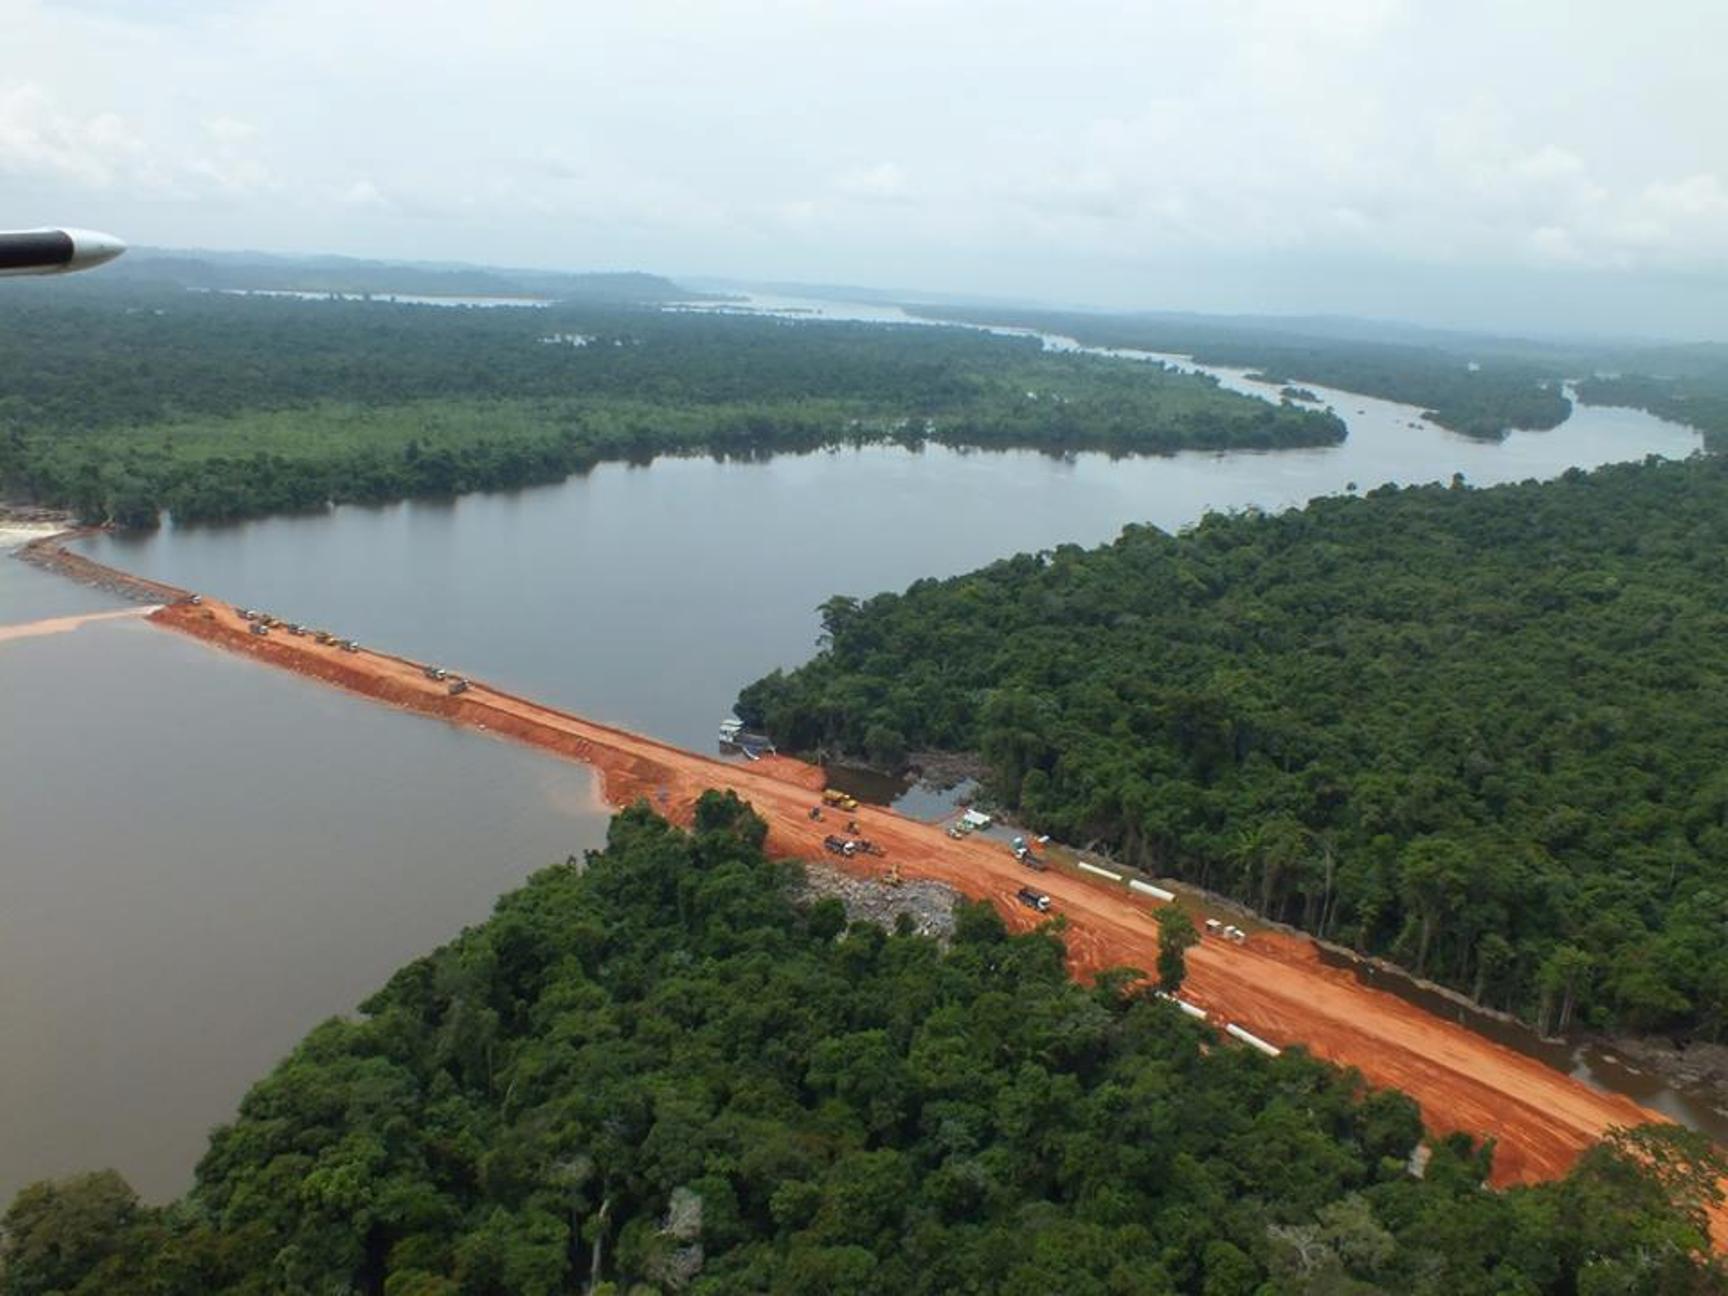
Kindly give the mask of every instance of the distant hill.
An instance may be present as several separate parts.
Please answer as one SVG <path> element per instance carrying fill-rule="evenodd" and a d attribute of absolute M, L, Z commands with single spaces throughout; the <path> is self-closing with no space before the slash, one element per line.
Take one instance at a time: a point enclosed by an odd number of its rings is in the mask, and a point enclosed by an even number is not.
<path fill-rule="evenodd" d="M 466 297 L 525 297 L 592 302 L 649 304 L 705 297 L 664 277 L 640 272 L 571 273 L 452 264 L 387 262 L 335 256 L 292 257 L 269 254 L 142 248 L 134 249 L 108 272 L 109 279 L 217 290 L 288 291 Z"/>

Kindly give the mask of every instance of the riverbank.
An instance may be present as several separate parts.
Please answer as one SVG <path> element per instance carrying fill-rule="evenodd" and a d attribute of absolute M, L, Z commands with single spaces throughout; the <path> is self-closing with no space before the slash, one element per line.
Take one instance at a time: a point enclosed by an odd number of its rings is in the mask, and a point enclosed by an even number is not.
<path fill-rule="evenodd" d="M 1190 953 L 1187 995 L 1221 1026 L 1231 1022 L 1282 1046 L 1301 1045 L 1330 1060 L 1356 1068 L 1373 1084 L 1401 1088 L 1418 1102 L 1435 1133 L 1463 1132 L 1498 1143 L 1493 1182 L 1507 1184 L 1559 1177 L 1611 1127 L 1661 1119 L 1631 1100 L 1594 1089 L 1323 965 L 1311 942 L 1259 931 L 1241 945 L 1209 939 Z M 834 862 L 821 843 L 836 824 L 808 816 L 823 781 L 823 771 L 782 756 L 736 765 L 542 706 L 478 682 L 454 697 L 412 660 L 368 651 L 350 652 L 278 631 L 257 636 L 230 605 L 209 599 L 201 606 L 178 602 L 154 614 L 152 623 L 363 696 L 551 751 L 598 769 L 607 801 L 618 806 L 643 798 L 676 823 L 692 822 L 696 798 L 709 787 L 729 788 L 751 802 L 770 825 L 769 849 L 783 857 Z M 873 806 L 851 815 L 907 879 L 940 882 L 995 905 L 1011 927 L 1025 931 L 1045 921 L 1015 899 L 1030 876 L 996 842 L 951 839 L 940 829 Z M 1151 968 L 1157 959 L 1156 905 L 1104 880 L 1053 873 L 1037 878 L 1061 919 L 1072 972 L 1082 979 L 1116 966 Z M 885 864 L 861 858 L 838 863 L 861 876 L 880 877 Z"/>

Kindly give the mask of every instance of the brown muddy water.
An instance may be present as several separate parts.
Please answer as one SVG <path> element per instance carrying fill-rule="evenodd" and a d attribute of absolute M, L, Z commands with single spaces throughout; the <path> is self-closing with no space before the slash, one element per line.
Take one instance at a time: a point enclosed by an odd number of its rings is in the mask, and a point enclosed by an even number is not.
<path fill-rule="evenodd" d="M 402 964 L 487 916 L 494 899 L 539 867 L 600 844 L 606 819 L 587 771 L 476 734 L 367 704 L 129 619 L 0 644 L 0 1141 L 0 1202 L 32 1179 L 113 1164 L 152 1199 L 182 1192 L 211 1125 L 229 1117 L 241 1095 L 321 1019 L 349 1010 Z M 109 599 L 0 557 L 0 624 L 99 610 Z"/>

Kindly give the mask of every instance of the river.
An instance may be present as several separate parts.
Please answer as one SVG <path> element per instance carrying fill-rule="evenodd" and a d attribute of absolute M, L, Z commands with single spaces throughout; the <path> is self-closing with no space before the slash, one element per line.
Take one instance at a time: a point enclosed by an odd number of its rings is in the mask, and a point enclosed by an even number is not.
<path fill-rule="evenodd" d="M 319 1020 L 349 1010 L 401 965 L 487 915 L 495 897 L 541 866 L 602 843 L 606 816 L 588 771 L 477 734 L 364 704 L 292 675 L 270 671 L 137 621 L 110 621 L 0 645 L 0 1038 L 0 1202 L 35 1178 L 114 1164 L 147 1196 L 162 1200 L 183 1190 L 210 1126 L 230 1116 L 240 1095 Z M 18 562 L 0 559 L 0 625 L 100 610 L 114 601 Z"/>
<path fill-rule="evenodd" d="M 0 1029 L 12 1044 L 0 1081 L 0 1200 L 32 1177 L 114 1163 L 151 1197 L 180 1190 L 208 1125 L 226 1118 L 242 1091 L 319 1018 L 349 1009 L 397 965 L 484 916 L 491 898 L 542 864 L 597 843 L 604 826 L 585 772 L 475 735 L 371 706 L 127 621 L 0 645 L 0 811 L 8 901 L 0 910 Z M 1317 494 L 1463 475 L 1477 486 L 1698 448 L 1696 433 L 1634 411 L 1580 408 L 1562 428 L 1481 444 L 1433 427 L 1408 406 L 1314 388 L 1350 425 L 1344 445 L 1312 450 L 1138 458 L 868 446 L 744 463 L 673 457 L 642 468 L 611 463 L 554 487 L 199 528 L 93 539 L 91 555 L 135 572 L 257 606 L 483 677 L 517 693 L 703 749 L 743 683 L 812 653 L 820 602 L 836 592 L 864 596 L 1022 551 L 1109 540 L 1129 521 L 1180 529 L 1212 509 L 1292 507 Z M 15 563 L 0 563 L 0 624 L 112 605 Z M 1238 371 L 1218 371 L 1230 387 L 1272 393 Z M 799 302 L 803 315 L 861 314 Z"/>

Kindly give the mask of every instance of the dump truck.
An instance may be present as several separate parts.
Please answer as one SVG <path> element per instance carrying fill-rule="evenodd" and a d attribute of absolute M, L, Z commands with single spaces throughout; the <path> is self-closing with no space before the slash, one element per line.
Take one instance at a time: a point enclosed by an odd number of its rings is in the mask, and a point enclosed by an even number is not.
<path fill-rule="evenodd" d="M 469 688 L 469 684 L 467 680 L 462 678 L 451 679 L 448 685 L 448 693 L 453 696 L 466 692 Z"/>
<path fill-rule="evenodd" d="M 1027 907 L 1041 913 L 1048 912 L 1051 906 L 1050 897 L 1029 887 L 1022 887 L 1016 893 L 1017 900 Z"/>
<path fill-rule="evenodd" d="M 847 811 L 855 810 L 859 803 L 855 798 L 835 788 L 824 789 L 822 796 L 825 803 Z"/>
<path fill-rule="evenodd" d="M 269 632 L 268 628 L 262 623 L 254 621 L 249 626 L 249 630 L 251 634 L 259 636 L 267 636 Z"/>
<path fill-rule="evenodd" d="M 423 674 L 428 680 L 437 681 L 442 681 L 447 677 L 447 673 L 443 668 L 428 665 L 423 668 Z"/>
<path fill-rule="evenodd" d="M 844 856 L 849 858 L 855 854 L 856 850 L 854 843 L 842 837 L 830 835 L 824 838 L 824 848 L 831 853 Z"/>
<path fill-rule="evenodd" d="M 360 651 L 360 646 L 357 641 L 350 639 L 344 639 L 339 641 L 339 645 L 342 651 L 352 653 L 356 653 Z"/>
<path fill-rule="evenodd" d="M 326 630 L 321 629 L 314 632 L 313 636 L 316 642 L 320 644 L 328 644 L 333 642 L 334 637 Z"/>
<path fill-rule="evenodd" d="M 306 634 L 306 630 L 304 626 L 297 623 L 288 623 L 285 628 L 290 636 L 297 637 L 302 637 Z"/>

